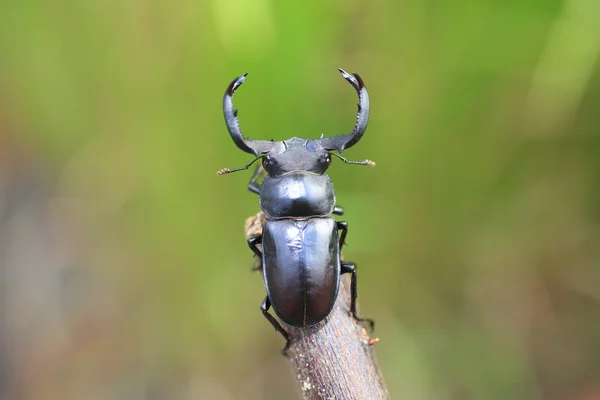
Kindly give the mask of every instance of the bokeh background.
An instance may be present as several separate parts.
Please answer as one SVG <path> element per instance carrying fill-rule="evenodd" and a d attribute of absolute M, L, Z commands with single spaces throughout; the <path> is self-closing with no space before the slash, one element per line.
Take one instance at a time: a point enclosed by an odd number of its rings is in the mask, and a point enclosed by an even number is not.
<path fill-rule="evenodd" d="M 252 157 L 238 150 L 227 134 L 221 111 L 222 93 L 233 78 L 249 70 L 248 79 L 235 98 L 244 132 L 250 137 L 281 140 L 294 136 L 312 138 L 349 132 L 355 120 L 356 94 L 335 69 L 339 67 L 362 74 L 372 98 L 371 124 L 361 142 L 343 155 L 353 160 L 375 159 L 376 169 L 345 165 L 335 159 L 329 171 L 350 228 L 346 257 L 358 263 L 362 313 L 377 320 L 378 357 L 393 399 L 600 399 L 600 4 L 597 0 L 443 1 L 402 0 L 277 2 L 272 0 L 156 1 L 1 0 L 0 7 L 0 399 L 291 399 L 300 397 L 290 364 L 278 354 L 283 342 L 258 311 L 265 292 L 260 276 L 250 273 L 253 260 L 244 240 L 243 221 L 258 210 L 257 197 L 245 189 L 250 172 L 217 177 L 215 171 L 245 165 Z"/>

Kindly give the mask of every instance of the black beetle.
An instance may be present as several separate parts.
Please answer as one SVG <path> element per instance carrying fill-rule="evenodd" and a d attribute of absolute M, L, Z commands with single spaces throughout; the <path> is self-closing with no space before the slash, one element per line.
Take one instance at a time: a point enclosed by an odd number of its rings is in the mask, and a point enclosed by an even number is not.
<path fill-rule="evenodd" d="M 289 345 L 289 335 L 268 311 L 271 305 L 280 319 L 291 326 L 300 327 L 313 326 L 326 318 L 332 310 L 338 292 L 341 273 L 351 273 L 351 314 L 360 321 L 367 321 L 373 329 L 373 320 L 359 318 L 356 311 L 356 264 L 341 261 L 340 252 L 348 230 L 346 222 L 336 222 L 332 214 L 343 215 L 343 209 L 337 206 L 333 184 L 325 172 L 330 165 L 332 154 L 348 164 L 375 166 L 373 161 L 350 161 L 331 151 L 342 152 L 358 142 L 366 130 L 369 113 L 369 98 L 365 85 L 358 74 L 351 75 L 340 69 L 342 75 L 356 90 L 359 97 L 357 120 L 351 133 L 332 137 L 309 140 L 295 137 L 284 141 L 255 140 L 244 137 L 238 124 L 237 111 L 233 107 L 232 97 L 237 88 L 243 83 L 247 74 L 233 80 L 226 91 L 223 100 L 223 107 L 226 124 L 233 140 L 240 149 L 256 156 L 254 160 L 242 168 L 219 170 L 219 175 L 247 169 L 258 159 L 262 159 L 262 165 L 257 168 L 248 185 L 249 190 L 260 195 L 260 206 L 266 217 L 262 235 L 248 239 L 248 245 L 261 261 L 267 294 L 261 306 L 262 313 L 286 340 L 285 352 Z M 263 169 L 267 174 L 261 184 L 257 183 Z M 258 247 L 262 243 L 262 252 Z"/>

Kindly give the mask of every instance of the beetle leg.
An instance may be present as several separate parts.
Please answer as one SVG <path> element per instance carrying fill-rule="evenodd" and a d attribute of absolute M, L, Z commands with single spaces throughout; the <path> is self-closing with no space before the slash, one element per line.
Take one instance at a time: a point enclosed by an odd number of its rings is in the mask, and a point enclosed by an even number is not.
<path fill-rule="evenodd" d="M 372 319 L 364 318 L 359 317 L 356 310 L 357 288 L 357 283 L 356 264 L 348 262 L 341 264 L 341 273 L 351 273 L 351 305 L 350 310 L 355 319 L 361 322 L 366 322 L 369 326 L 370 331 L 373 331 L 375 323 Z"/>
<path fill-rule="evenodd" d="M 249 247 L 254 253 L 258 258 L 258 265 L 252 268 L 252 272 L 258 271 L 262 269 L 262 252 L 258 249 L 257 245 L 262 243 L 262 235 L 259 236 L 251 237 L 247 239 L 247 243 Z"/>
<path fill-rule="evenodd" d="M 248 190 L 254 193 L 259 194 L 260 194 L 260 188 L 261 184 L 257 182 L 260 177 L 263 173 L 264 169 L 261 164 L 258 164 L 253 175 L 252 176 L 248 184 Z"/>
<path fill-rule="evenodd" d="M 287 351 L 289 347 L 290 343 L 289 335 L 283 328 L 280 324 L 268 311 L 271 307 L 271 303 L 267 295 L 260 307 L 261 311 L 263 315 L 271 324 L 275 329 L 277 331 L 284 337 L 286 341 L 286 346 L 281 350 L 283 355 L 287 356 Z"/>
<path fill-rule="evenodd" d="M 333 211 L 332 214 L 339 215 L 341 215 L 340 216 L 344 214 L 344 210 L 343 207 L 339 206 L 335 206 Z"/>
<path fill-rule="evenodd" d="M 346 221 L 340 221 L 336 222 L 338 230 L 342 230 L 342 232 L 339 239 L 339 242 L 340 252 L 342 247 L 345 243 L 345 239 L 348 231 L 348 225 Z"/>

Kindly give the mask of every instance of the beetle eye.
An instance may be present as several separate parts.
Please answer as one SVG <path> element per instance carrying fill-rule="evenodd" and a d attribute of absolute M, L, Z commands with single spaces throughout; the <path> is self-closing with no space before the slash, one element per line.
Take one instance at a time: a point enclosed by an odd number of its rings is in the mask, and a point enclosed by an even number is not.
<path fill-rule="evenodd" d="M 262 164 L 265 169 L 267 169 L 276 165 L 276 162 L 274 158 L 269 155 L 268 155 L 264 157 L 263 156 Z"/>

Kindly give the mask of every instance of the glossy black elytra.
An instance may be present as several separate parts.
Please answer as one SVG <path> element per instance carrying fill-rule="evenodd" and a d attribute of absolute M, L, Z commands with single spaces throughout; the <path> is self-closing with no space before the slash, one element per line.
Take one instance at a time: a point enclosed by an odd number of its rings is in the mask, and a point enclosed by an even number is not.
<path fill-rule="evenodd" d="M 356 265 L 350 262 L 341 262 L 340 251 L 348 230 L 346 222 L 336 222 L 332 215 L 343 215 L 343 209 L 337 206 L 333 184 L 325 172 L 330 165 L 332 155 L 349 164 L 375 166 L 373 161 L 350 161 L 332 151 L 340 153 L 358 142 L 366 130 L 369 113 L 369 98 L 365 85 L 358 74 L 351 75 L 339 69 L 343 77 L 354 87 L 359 97 L 357 120 L 353 130 L 348 134 L 312 140 L 296 138 L 276 142 L 250 139 L 243 136 L 238 122 L 237 111 L 233 107 L 232 97 L 237 88 L 244 82 L 247 74 L 233 80 L 225 92 L 223 103 L 225 120 L 232 139 L 241 150 L 252 154 L 257 158 L 242 168 L 219 170 L 220 175 L 247 169 L 256 161 L 262 158 L 262 164 L 257 168 L 248 185 L 249 190 L 260 195 L 260 206 L 266 217 L 262 235 L 248 239 L 248 245 L 261 260 L 267 295 L 261 306 L 262 313 L 286 340 L 285 352 L 290 344 L 288 334 L 268 311 L 272 305 L 277 316 L 287 324 L 297 327 L 309 327 L 325 319 L 333 308 L 338 292 L 341 273 L 351 273 L 351 313 L 358 321 L 367 321 L 373 328 L 373 321 L 359 318 L 356 311 Z M 267 174 L 260 185 L 258 181 L 263 169 Z M 262 243 L 262 252 L 258 247 Z"/>

